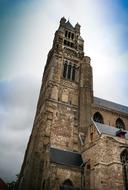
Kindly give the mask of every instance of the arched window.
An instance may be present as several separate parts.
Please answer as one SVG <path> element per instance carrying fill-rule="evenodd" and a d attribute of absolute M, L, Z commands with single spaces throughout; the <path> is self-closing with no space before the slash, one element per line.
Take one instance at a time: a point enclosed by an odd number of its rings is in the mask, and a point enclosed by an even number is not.
<path fill-rule="evenodd" d="M 70 46 L 70 42 L 68 41 L 67 40 L 67 45 Z"/>
<path fill-rule="evenodd" d="M 73 48 L 73 43 L 71 43 L 71 47 Z"/>
<path fill-rule="evenodd" d="M 67 41 L 65 39 L 64 41 L 64 45 L 67 45 Z"/>
<path fill-rule="evenodd" d="M 104 123 L 104 121 L 102 115 L 98 112 L 96 112 L 93 117 L 93 120 L 100 123 Z"/>
<path fill-rule="evenodd" d="M 62 184 L 60 187 L 60 190 L 72 190 L 74 186 L 71 180 L 70 179 L 66 179 Z"/>
<path fill-rule="evenodd" d="M 67 77 L 70 81 L 71 76 L 71 72 L 72 66 L 70 65 L 68 65 L 68 73 Z"/>
<path fill-rule="evenodd" d="M 74 38 L 74 34 L 72 32 L 72 41 Z"/>
<path fill-rule="evenodd" d="M 65 37 L 67 37 L 68 33 L 69 32 L 65 31 Z"/>
<path fill-rule="evenodd" d="M 71 33 L 69 31 L 68 36 L 69 40 L 70 38 Z"/>
<path fill-rule="evenodd" d="M 74 82 L 75 78 L 75 65 L 73 66 L 72 75 L 72 79 Z"/>
<path fill-rule="evenodd" d="M 127 190 L 128 190 L 128 149 L 126 149 L 121 153 L 120 158 L 123 166 L 123 170 L 124 184 L 124 189 Z"/>
<path fill-rule="evenodd" d="M 125 129 L 125 125 L 122 119 L 118 118 L 116 121 L 116 127 L 120 129 Z"/>
<path fill-rule="evenodd" d="M 74 43 L 70 42 L 71 41 L 64 40 L 64 45 L 66 46 L 70 46 L 68 47 L 74 48 Z"/>
<path fill-rule="evenodd" d="M 68 186 L 73 187 L 73 184 L 71 180 L 70 179 L 66 179 L 63 183 L 63 185 L 64 185 Z"/>
<path fill-rule="evenodd" d="M 63 73 L 63 77 L 66 78 L 68 66 L 66 61 L 64 64 Z"/>
<path fill-rule="evenodd" d="M 75 64 L 73 64 L 69 61 L 66 60 L 64 63 L 63 68 L 63 78 L 73 81 L 75 81 L 76 68 Z"/>

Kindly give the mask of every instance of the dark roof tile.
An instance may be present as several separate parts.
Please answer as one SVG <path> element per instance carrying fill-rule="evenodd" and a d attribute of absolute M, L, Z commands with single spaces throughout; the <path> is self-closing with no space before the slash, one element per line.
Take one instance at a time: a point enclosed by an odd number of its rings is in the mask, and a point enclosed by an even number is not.
<path fill-rule="evenodd" d="M 113 110 L 118 111 L 123 113 L 128 114 L 128 107 L 123 105 L 118 104 L 110 101 L 106 100 L 96 97 L 94 97 L 94 104 L 99 106 L 102 107 Z"/>
<path fill-rule="evenodd" d="M 82 159 L 81 154 L 73 152 L 62 150 L 54 148 L 50 148 L 50 161 L 53 163 L 64 165 L 68 166 L 81 167 L 79 166 L 83 163 Z"/>
<path fill-rule="evenodd" d="M 93 121 L 94 124 L 100 134 L 104 134 L 112 136 L 118 136 L 116 135 L 117 133 L 120 129 L 115 127 L 114 127 L 104 124 Z M 128 139 L 128 131 L 127 130 L 123 130 L 125 133 L 125 138 Z"/>

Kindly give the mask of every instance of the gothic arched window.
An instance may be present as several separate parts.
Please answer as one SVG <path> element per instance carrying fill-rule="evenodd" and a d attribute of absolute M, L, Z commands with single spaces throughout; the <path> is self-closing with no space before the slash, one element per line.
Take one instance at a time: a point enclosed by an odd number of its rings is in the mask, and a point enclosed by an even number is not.
<path fill-rule="evenodd" d="M 76 67 L 75 65 L 68 61 L 66 61 L 64 62 L 63 71 L 63 78 L 73 81 L 75 81 Z"/>
<path fill-rule="evenodd" d="M 65 39 L 64 41 L 64 45 L 67 45 L 67 41 Z"/>
<path fill-rule="evenodd" d="M 69 31 L 68 36 L 69 40 L 70 38 L 71 33 Z"/>
<path fill-rule="evenodd" d="M 72 48 L 73 47 L 73 43 L 70 42 L 70 47 Z"/>
<path fill-rule="evenodd" d="M 75 71 L 76 69 L 74 64 L 72 72 L 72 79 L 74 82 L 75 78 Z"/>
<path fill-rule="evenodd" d="M 126 149 L 121 153 L 120 158 L 122 163 L 123 169 L 124 185 L 125 190 L 128 190 L 128 149 Z"/>
<path fill-rule="evenodd" d="M 68 73 L 67 77 L 70 81 L 71 77 L 71 73 L 72 67 L 71 65 L 68 65 Z"/>
<path fill-rule="evenodd" d="M 65 62 L 64 65 L 63 73 L 63 77 L 66 78 L 68 65 L 67 66 L 67 62 Z"/>
<path fill-rule="evenodd" d="M 60 190 L 68 190 L 73 189 L 74 186 L 71 180 L 69 179 L 68 179 L 64 181 L 60 187 Z"/>
<path fill-rule="evenodd" d="M 74 34 L 72 32 L 72 41 L 74 38 Z"/>
<path fill-rule="evenodd" d="M 93 120 L 95 121 L 103 124 L 104 122 L 102 115 L 98 112 L 96 112 L 93 116 Z"/>
<path fill-rule="evenodd" d="M 116 121 L 116 127 L 120 129 L 125 129 L 125 125 L 122 119 L 118 118 Z"/>
<path fill-rule="evenodd" d="M 65 31 L 65 37 L 67 37 L 68 33 L 68 31 Z"/>

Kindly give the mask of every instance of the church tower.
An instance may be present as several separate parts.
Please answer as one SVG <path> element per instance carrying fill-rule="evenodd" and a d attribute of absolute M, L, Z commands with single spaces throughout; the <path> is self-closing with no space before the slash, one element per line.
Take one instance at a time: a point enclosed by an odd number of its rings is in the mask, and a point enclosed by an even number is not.
<path fill-rule="evenodd" d="M 90 65 L 90 58 L 84 55 L 84 41 L 80 35 L 80 25 L 77 23 L 74 28 L 64 17 L 61 18 L 59 27 L 55 34 L 52 49 L 49 51 L 46 64 L 44 71 L 40 93 L 37 108 L 37 110 L 31 135 L 29 141 L 26 152 L 20 175 L 19 184 L 19 190 L 56 190 L 71 189 L 78 190 L 84 188 L 83 171 L 82 173 L 81 167 L 84 161 L 82 160 L 81 153 L 88 127 L 90 125 L 91 111 L 91 106 L 93 97 L 92 74 L 92 69 Z"/>

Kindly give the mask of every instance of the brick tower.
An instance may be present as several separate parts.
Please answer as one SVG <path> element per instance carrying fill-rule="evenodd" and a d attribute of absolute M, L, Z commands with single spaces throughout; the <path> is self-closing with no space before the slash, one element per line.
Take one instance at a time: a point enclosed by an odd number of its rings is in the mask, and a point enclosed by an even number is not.
<path fill-rule="evenodd" d="M 91 106 L 93 97 L 92 76 L 92 69 L 90 65 L 90 58 L 84 55 L 84 41 L 80 35 L 80 25 L 77 23 L 74 28 L 64 17 L 61 18 L 59 27 L 55 34 L 52 48 L 49 52 L 43 76 L 42 84 L 39 97 L 36 114 L 32 131 L 27 148 L 19 179 L 19 190 L 45 190 L 82 189 L 84 186 L 84 174 L 82 170 L 83 161 L 81 155 L 81 150 L 83 146 L 88 127 L 90 125 L 91 111 Z"/>

